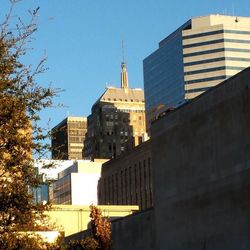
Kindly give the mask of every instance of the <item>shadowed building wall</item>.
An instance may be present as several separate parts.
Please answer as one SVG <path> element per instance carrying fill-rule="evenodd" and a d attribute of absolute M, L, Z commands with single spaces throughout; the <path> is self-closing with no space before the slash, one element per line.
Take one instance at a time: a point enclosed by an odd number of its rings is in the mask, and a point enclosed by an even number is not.
<path fill-rule="evenodd" d="M 152 187 L 152 174 L 151 151 L 151 144 L 150 140 L 149 140 L 136 147 L 130 152 L 124 153 L 123 155 L 116 159 L 111 160 L 103 164 L 102 168 L 101 177 L 99 181 L 98 188 L 98 204 L 109 205 L 107 204 L 116 205 L 139 205 L 140 211 L 153 206 Z"/>
<path fill-rule="evenodd" d="M 249 126 L 250 122 L 250 67 L 242 72 L 203 94 L 182 107 L 164 117 L 154 124 L 152 131 L 153 135 L 152 143 L 153 181 L 154 189 L 155 249 L 159 250 L 168 249 L 177 250 L 184 249 L 241 250 L 250 248 L 250 229 L 249 225 L 250 221 L 250 132 Z"/>

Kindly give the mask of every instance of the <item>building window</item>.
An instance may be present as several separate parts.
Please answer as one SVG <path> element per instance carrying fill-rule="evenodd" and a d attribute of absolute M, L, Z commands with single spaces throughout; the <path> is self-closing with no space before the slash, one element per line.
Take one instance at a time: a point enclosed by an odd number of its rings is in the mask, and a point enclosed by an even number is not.
<path fill-rule="evenodd" d="M 132 204 L 132 185 L 131 170 L 131 165 L 129 168 L 129 181 L 128 179 L 129 183 L 129 187 L 130 199 L 130 204 Z"/>
<path fill-rule="evenodd" d="M 151 206 L 153 205 L 152 190 L 152 183 L 151 168 L 151 159 L 149 156 L 148 161 L 148 171 L 149 187 L 149 205 Z"/>
<path fill-rule="evenodd" d="M 115 174 L 116 190 L 116 204 L 118 205 L 119 204 L 118 201 L 119 194 L 118 189 L 118 173 Z"/>
<path fill-rule="evenodd" d="M 111 198 L 111 192 L 110 181 L 110 177 L 108 177 L 108 203 L 106 204 L 110 204 Z"/>
<path fill-rule="evenodd" d="M 106 178 L 104 178 L 104 202 L 106 205 L 107 201 L 107 197 L 106 194 L 107 196 L 106 187 L 107 189 L 106 184 Z"/>
<path fill-rule="evenodd" d="M 147 185 L 147 181 L 146 168 L 146 160 L 143 160 L 143 166 L 144 176 L 144 180 L 145 186 L 144 184 L 145 188 Z"/>
<path fill-rule="evenodd" d="M 125 169 L 125 203 L 128 204 L 128 198 L 127 200 L 128 196 L 128 188 L 127 173 L 127 169 Z"/>
<path fill-rule="evenodd" d="M 123 194 L 124 196 L 123 187 L 123 171 L 121 171 L 121 205 L 123 205 Z"/>
<path fill-rule="evenodd" d="M 145 208 L 148 208 L 147 193 L 147 188 L 145 188 L 144 193 L 145 197 L 144 195 L 145 199 Z"/>
<path fill-rule="evenodd" d="M 111 202 L 113 202 L 110 204 L 114 204 L 114 197 L 115 193 L 114 186 L 114 177 L 112 173 L 111 180 L 111 184 L 112 194 L 112 198 Z"/>
<path fill-rule="evenodd" d="M 137 166 L 135 163 L 134 168 L 134 186 L 136 192 L 137 189 Z"/>
<path fill-rule="evenodd" d="M 140 184 L 139 188 L 140 200 L 139 204 L 140 202 L 140 209 L 142 209 L 142 170 L 141 163 L 139 160 L 139 186 Z"/>
<path fill-rule="evenodd" d="M 142 144 L 143 140 L 142 142 L 142 136 L 138 136 L 138 144 Z"/>

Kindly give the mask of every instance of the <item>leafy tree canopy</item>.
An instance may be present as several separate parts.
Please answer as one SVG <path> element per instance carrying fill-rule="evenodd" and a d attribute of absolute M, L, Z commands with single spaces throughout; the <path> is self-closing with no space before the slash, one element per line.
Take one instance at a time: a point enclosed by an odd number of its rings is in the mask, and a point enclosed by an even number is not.
<path fill-rule="evenodd" d="M 40 111 L 52 105 L 52 97 L 57 93 L 51 87 L 46 88 L 41 86 L 37 83 L 37 76 L 46 70 L 45 65 L 46 58 L 41 59 L 37 66 L 23 64 L 22 60 L 26 53 L 31 52 L 29 48 L 32 37 L 37 30 L 36 21 L 38 10 L 29 11 L 30 21 L 25 24 L 19 17 L 13 27 L 10 21 L 12 17 L 13 8 L 18 1 L 12 0 L 10 11 L 6 16 L 5 20 L 0 25 L 0 241 L 1 249 L 39 249 L 35 247 L 26 247 L 21 242 L 29 242 L 32 240 L 27 235 L 22 237 L 17 232 L 33 231 L 38 230 L 47 230 L 43 213 L 49 206 L 41 204 L 34 205 L 30 189 L 39 185 L 39 179 L 35 174 L 32 162 L 32 152 L 41 155 L 47 150 L 47 146 L 42 142 L 47 136 L 38 124 Z"/>

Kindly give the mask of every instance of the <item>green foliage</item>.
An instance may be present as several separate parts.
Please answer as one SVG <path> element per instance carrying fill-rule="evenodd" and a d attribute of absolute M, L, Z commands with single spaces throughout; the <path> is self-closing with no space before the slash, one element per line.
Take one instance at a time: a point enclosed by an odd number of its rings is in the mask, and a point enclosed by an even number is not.
<path fill-rule="evenodd" d="M 91 237 L 87 237 L 79 241 L 79 240 L 70 241 L 67 247 L 65 248 L 68 250 L 111 250 L 111 224 L 108 218 L 103 218 L 101 209 L 93 205 L 90 206 L 91 212 L 90 211 L 91 225 L 91 229 L 92 235 Z"/>
<path fill-rule="evenodd" d="M 63 250 L 61 246 L 61 238 L 57 238 L 59 239 L 54 243 L 50 243 L 46 242 L 38 235 L 30 233 L 3 233 L 5 234 L 1 235 L 0 242 L 1 250 L 52 250 Z"/>
<path fill-rule="evenodd" d="M 36 67 L 29 65 L 25 65 L 21 62 L 23 57 L 28 51 L 28 45 L 32 38 L 33 33 L 36 31 L 36 19 L 38 8 L 30 13 L 30 21 L 27 25 L 19 19 L 14 27 L 10 25 L 10 19 L 12 15 L 12 10 L 17 1 L 13 0 L 11 2 L 10 13 L 6 15 L 6 20 L 0 26 L 0 243 L 1 249 L 57 249 L 55 248 L 49 248 L 48 244 L 43 242 L 41 238 L 23 233 L 29 231 L 35 231 L 48 230 L 43 212 L 50 207 L 42 204 L 34 205 L 30 189 L 37 186 L 40 181 L 34 172 L 32 161 L 32 151 L 42 155 L 47 149 L 47 145 L 43 145 L 43 139 L 47 138 L 42 128 L 38 127 L 39 115 L 39 111 L 52 105 L 52 98 L 56 92 L 50 88 L 46 88 L 39 86 L 36 81 L 37 76 L 45 71 L 45 57 L 40 61 Z"/>
<path fill-rule="evenodd" d="M 91 211 L 90 215 L 91 221 L 91 227 L 93 238 L 99 243 L 100 249 L 105 250 L 110 250 L 111 248 L 111 224 L 108 218 L 104 218 L 102 215 L 102 213 L 101 209 L 93 205 L 90 206 Z"/>
<path fill-rule="evenodd" d="M 94 250 L 99 249 L 99 245 L 97 241 L 94 238 L 90 237 L 86 237 L 86 238 L 79 241 L 78 240 L 70 241 L 68 245 L 67 250 Z"/>

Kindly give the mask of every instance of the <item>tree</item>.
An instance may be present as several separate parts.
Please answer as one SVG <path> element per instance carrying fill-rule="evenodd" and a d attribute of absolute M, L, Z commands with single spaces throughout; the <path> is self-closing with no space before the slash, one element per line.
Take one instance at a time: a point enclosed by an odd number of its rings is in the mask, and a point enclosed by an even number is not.
<path fill-rule="evenodd" d="M 98 250 L 96 249 L 103 250 L 111 250 L 111 224 L 108 218 L 102 216 L 102 212 L 101 209 L 93 205 L 90 206 L 91 212 L 90 211 L 91 225 L 91 230 L 92 236 L 87 237 L 81 240 L 76 240 L 70 241 L 68 245 L 67 250 Z"/>
<path fill-rule="evenodd" d="M 90 215 L 91 221 L 91 227 L 93 238 L 99 243 L 100 249 L 105 250 L 110 250 L 111 248 L 111 224 L 108 218 L 104 218 L 102 215 L 102 213 L 101 209 L 93 205 L 90 206 L 91 211 Z"/>
<path fill-rule="evenodd" d="M 37 84 L 37 76 L 45 71 L 45 57 L 40 61 L 37 66 L 23 64 L 22 59 L 29 51 L 28 45 L 32 40 L 32 36 L 37 29 L 36 24 L 36 19 L 39 7 L 33 11 L 29 11 L 30 17 L 30 21 L 27 25 L 20 18 L 13 28 L 10 21 L 13 8 L 18 1 L 16 0 L 10 0 L 11 8 L 4 21 L 0 26 L 0 241 L 1 249 L 41 249 L 34 246 L 31 248 L 27 246 L 27 242 L 32 241 L 32 237 L 27 238 L 27 234 L 17 232 L 23 232 L 49 229 L 44 224 L 45 217 L 43 213 L 49 206 L 41 204 L 34 205 L 30 189 L 39 185 L 39 178 L 35 175 L 32 160 L 32 153 L 43 154 L 48 147 L 42 143 L 47 136 L 38 124 L 39 119 L 39 111 L 52 105 L 52 98 L 57 92 L 49 87 L 45 88 Z"/>
<path fill-rule="evenodd" d="M 92 237 L 87 237 L 81 240 L 74 240 L 70 241 L 66 249 L 69 250 L 94 250 L 99 249 L 98 246 L 99 248 L 98 242 Z"/>

